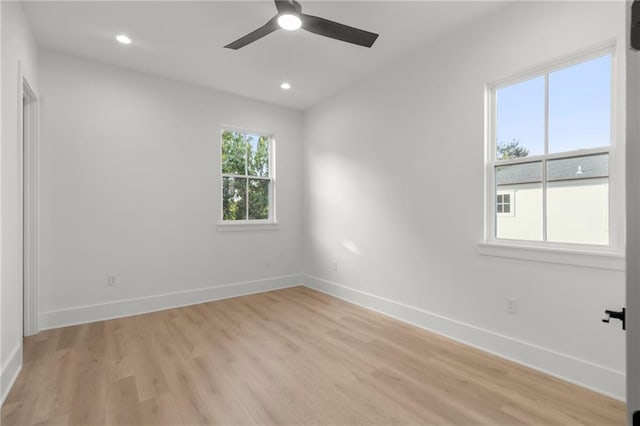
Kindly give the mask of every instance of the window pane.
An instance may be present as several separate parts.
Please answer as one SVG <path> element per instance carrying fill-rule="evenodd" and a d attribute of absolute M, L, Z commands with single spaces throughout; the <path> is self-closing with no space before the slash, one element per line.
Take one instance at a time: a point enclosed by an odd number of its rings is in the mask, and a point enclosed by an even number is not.
<path fill-rule="evenodd" d="M 262 179 L 249 179 L 249 219 L 269 219 L 269 181 Z"/>
<path fill-rule="evenodd" d="M 589 148 L 609 146 L 611 137 L 610 131 L 611 109 L 611 55 L 601 57 L 549 74 L 549 152 L 554 153 Z"/>
<path fill-rule="evenodd" d="M 249 135 L 248 148 L 248 174 L 252 176 L 260 176 L 265 177 L 269 176 L 269 138 L 263 136 Z"/>
<path fill-rule="evenodd" d="M 503 206 L 502 204 L 498 204 L 497 207 L 497 213 L 502 213 L 503 211 Z"/>
<path fill-rule="evenodd" d="M 504 205 L 501 214 L 496 214 L 496 238 L 507 239 L 513 239 L 535 241 L 542 241 L 543 232 L 542 183 L 524 183 L 526 184 L 505 185 L 497 188 L 498 191 L 508 191 L 515 194 L 510 205 Z"/>
<path fill-rule="evenodd" d="M 222 136 L 222 173 L 245 175 L 246 173 L 246 166 L 247 144 L 244 134 L 238 132 L 228 131 L 223 131 Z"/>
<path fill-rule="evenodd" d="M 223 220 L 247 220 L 246 203 L 246 179 L 242 178 L 227 177 L 223 177 Z"/>
<path fill-rule="evenodd" d="M 525 183 L 542 182 L 542 162 L 534 162 L 530 163 L 525 163 L 506 166 L 496 166 L 496 182 L 497 186 L 521 183 Z"/>
<path fill-rule="evenodd" d="M 543 236 L 543 215 L 542 162 L 535 162 L 496 167 L 496 194 L 501 194 L 503 202 L 502 209 L 496 215 L 496 238 L 542 241 Z"/>
<path fill-rule="evenodd" d="M 547 186 L 547 240 L 554 242 L 609 245 L 609 183 L 608 178 L 598 178 L 549 182 Z"/>
<path fill-rule="evenodd" d="M 496 159 L 518 158 L 536 155 L 544 154 L 545 126 L 545 81 L 543 76 L 496 90 Z"/>
<path fill-rule="evenodd" d="M 597 155 L 550 160 L 547 163 L 547 177 L 548 181 L 587 179 L 599 177 L 608 177 L 609 173 L 609 154 Z"/>

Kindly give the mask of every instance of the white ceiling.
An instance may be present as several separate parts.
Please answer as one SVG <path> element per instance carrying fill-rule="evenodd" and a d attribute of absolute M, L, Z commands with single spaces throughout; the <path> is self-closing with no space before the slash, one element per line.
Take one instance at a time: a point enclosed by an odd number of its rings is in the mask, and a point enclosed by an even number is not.
<path fill-rule="evenodd" d="M 281 30 L 237 51 L 223 49 L 224 45 L 261 26 L 276 13 L 273 1 L 144 1 L 138 2 L 120 1 L 92 2 L 24 1 L 23 8 L 39 46 L 213 88 L 227 92 L 294 108 L 306 108 L 354 83 L 397 59 L 400 55 L 463 27 L 504 4 L 496 1 L 411 1 L 303 1 L 303 12 L 322 17 L 381 34 L 374 46 L 369 49 L 326 38 L 303 31 L 290 32 Z M 123 46 L 114 40 L 115 34 L 126 33 L 133 39 L 133 45 Z M 279 88 L 282 81 L 289 81 L 293 87 L 288 93 Z"/>

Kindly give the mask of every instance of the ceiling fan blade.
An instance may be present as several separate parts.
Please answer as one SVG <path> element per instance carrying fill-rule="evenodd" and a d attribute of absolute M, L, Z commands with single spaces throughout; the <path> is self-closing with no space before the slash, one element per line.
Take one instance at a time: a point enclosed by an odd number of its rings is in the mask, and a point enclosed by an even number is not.
<path fill-rule="evenodd" d="M 278 15 L 269 20 L 266 24 L 252 32 L 229 44 L 223 47 L 231 49 L 237 50 L 275 31 L 280 28 L 277 22 Z"/>
<path fill-rule="evenodd" d="M 310 32 L 320 35 L 350 43 L 366 47 L 371 47 L 377 39 L 378 34 L 352 27 L 322 18 L 310 15 L 301 14 L 302 28 Z"/>
<path fill-rule="evenodd" d="M 301 10 L 301 5 L 297 2 L 293 0 L 274 0 L 278 14 L 287 13 L 299 13 Z"/>

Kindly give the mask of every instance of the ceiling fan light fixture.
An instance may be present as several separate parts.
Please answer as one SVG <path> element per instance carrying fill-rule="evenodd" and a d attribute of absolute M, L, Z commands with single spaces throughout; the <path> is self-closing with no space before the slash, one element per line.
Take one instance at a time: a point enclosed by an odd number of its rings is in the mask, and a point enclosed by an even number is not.
<path fill-rule="evenodd" d="M 294 14 L 286 13 L 279 16 L 277 21 L 280 27 L 286 30 L 290 31 L 294 31 L 300 28 L 302 24 L 300 17 Z"/>
<path fill-rule="evenodd" d="M 124 34 L 121 34 L 116 36 L 116 39 L 119 43 L 123 44 L 128 45 L 132 43 L 132 41 L 128 36 Z"/>

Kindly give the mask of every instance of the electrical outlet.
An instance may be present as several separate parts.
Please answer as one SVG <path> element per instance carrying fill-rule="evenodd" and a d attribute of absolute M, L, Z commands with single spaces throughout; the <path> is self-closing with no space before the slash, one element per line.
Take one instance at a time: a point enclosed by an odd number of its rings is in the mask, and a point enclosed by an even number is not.
<path fill-rule="evenodd" d="M 334 259 L 331 263 L 331 267 L 332 271 L 337 272 L 338 270 L 338 262 L 335 260 Z"/>
<path fill-rule="evenodd" d="M 270 258 L 266 258 L 265 261 L 265 268 L 271 268 L 271 260 Z"/>
<path fill-rule="evenodd" d="M 517 314 L 518 312 L 518 308 L 517 299 L 513 298 L 506 298 L 506 309 L 507 313 L 512 314 Z"/>
<path fill-rule="evenodd" d="M 115 286 L 117 283 L 117 276 L 115 275 L 108 275 L 107 278 L 107 285 L 110 286 Z"/>

